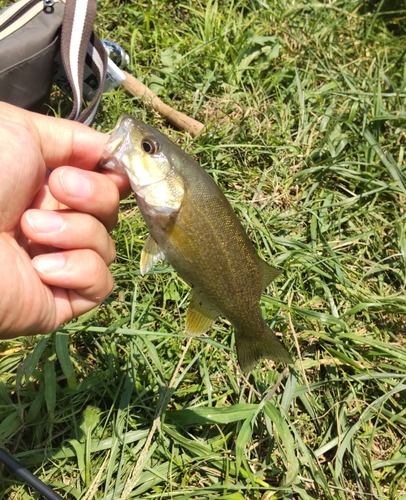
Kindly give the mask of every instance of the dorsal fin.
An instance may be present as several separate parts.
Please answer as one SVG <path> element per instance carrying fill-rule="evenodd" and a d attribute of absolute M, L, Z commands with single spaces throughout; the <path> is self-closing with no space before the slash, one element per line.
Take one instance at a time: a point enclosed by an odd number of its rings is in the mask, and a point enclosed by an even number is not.
<path fill-rule="evenodd" d="M 259 265 L 262 282 L 262 288 L 264 291 L 266 287 L 275 279 L 282 273 L 282 271 L 275 268 L 266 263 L 264 260 L 260 259 Z"/>

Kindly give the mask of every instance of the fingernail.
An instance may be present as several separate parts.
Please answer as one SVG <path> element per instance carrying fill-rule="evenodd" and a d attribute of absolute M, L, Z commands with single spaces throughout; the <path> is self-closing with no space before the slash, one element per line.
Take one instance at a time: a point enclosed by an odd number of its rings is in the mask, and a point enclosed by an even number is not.
<path fill-rule="evenodd" d="M 87 176 L 81 173 L 74 171 L 70 169 L 63 169 L 60 175 L 60 180 L 61 184 L 67 195 L 72 197 L 83 198 L 87 197 L 90 193 L 91 189 L 91 185 L 89 180 Z"/>
<path fill-rule="evenodd" d="M 52 273 L 61 270 L 66 264 L 66 259 L 62 254 L 58 253 L 49 254 L 37 256 L 31 261 L 35 269 L 44 274 Z"/>
<path fill-rule="evenodd" d="M 50 233 L 59 231 L 65 224 L 64 219 L 57 213 L 52 211 L 40 210 L 31 210 L 26 213 L 26 217 L 27 221 L 35 232 L 40 233 Z"/>

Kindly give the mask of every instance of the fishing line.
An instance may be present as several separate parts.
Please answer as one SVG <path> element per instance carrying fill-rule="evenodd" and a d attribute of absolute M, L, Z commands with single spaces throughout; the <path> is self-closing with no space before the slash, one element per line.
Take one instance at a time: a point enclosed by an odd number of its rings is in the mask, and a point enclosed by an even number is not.
<path fill-rule="evenodd" d="M 0 461 L 14 473 L 20 477 L 28 484 L 41 494 L 48 500 L 64 500 L 63 498 L 29 471 L 20 464 L 13 458 L 4 450 L 0 448 Z"/>

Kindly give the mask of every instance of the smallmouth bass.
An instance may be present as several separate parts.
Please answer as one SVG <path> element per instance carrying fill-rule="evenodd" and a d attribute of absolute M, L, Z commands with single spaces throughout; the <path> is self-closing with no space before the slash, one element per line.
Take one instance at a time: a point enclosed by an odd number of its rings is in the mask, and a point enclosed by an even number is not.
<path fill-rule="evenodd" d="M 159 258 L 165 258 L 191 288 L 191 301 L 186 314 L 186 332 L 192 335 L 202 334 L 208 330 L 219 315 L 225 316 L 234 326 L 237 355 L 241 369 L 245 372 L 250 371 L 261 358 L 268 358 L 278 362 L 293 363 L 291 357 L 265 322 L 262 316 L 259 303 L 261 295 L 270 282 L 279 275 L 280 271 L 270 266 L 258 256 L 251 241 L 228 201 L 209 174 L 194 160 L 165 136 L 150 126 L 127 115 L 122 114 L 105 149 L 100 165 L 128 175 L 141 213 L 150 231 L 141 255 L 140 270 L 142 275 L 146 274 Z"/>

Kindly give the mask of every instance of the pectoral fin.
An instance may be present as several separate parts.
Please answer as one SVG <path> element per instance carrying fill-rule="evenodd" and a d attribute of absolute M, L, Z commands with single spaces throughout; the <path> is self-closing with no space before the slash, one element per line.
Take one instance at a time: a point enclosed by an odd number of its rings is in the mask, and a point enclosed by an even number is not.
<path fill-rule="evenodd" d="M 140 262 L 140 272 L 143 277 L 152 267 L 159 259 L 163 259 L 164 255 L 155 239 L 149 234 L 146 241 L 141 253 Z"/>
<path fill-rule="evenodd" d="M 211 326 L 219 314 L 217 311 L 207 306 L 201 301 L 197 295 L 192 294 L 192 298 L 186 315 L 186 332 L 191 335 L 198 335 L 206 332 Z"/>

